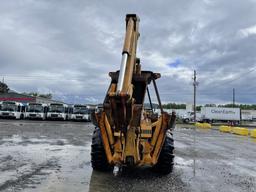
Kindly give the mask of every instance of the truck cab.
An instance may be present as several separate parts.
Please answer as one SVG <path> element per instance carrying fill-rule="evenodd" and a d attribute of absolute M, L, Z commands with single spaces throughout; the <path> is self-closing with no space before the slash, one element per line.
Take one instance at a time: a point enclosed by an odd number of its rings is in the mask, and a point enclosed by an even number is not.
<path fill-rule="evenodd" d="M 4 118 L 17 119 L 23 119 L 24 117 L 25 107 L 22 103 L 11 101 L 3 101 L 1 105 L 0 116 L 0 118 Z"/>
<path fill-rule="evenodd" d="M 73 106 L 73 112 L 71 116 L 71 120 L 76 121 L 90 121 L 90 112 L 87 106 L 85 105 L 77 105 L 79 104 Z"/>
<path fill-rule="evenodd" d="M 194 120 L 194 112 L 193 111 L 190 111 L 186 112 L 186 113 L 182 115 L 182 119 L 183 123 L 187 123 L 195 121 Z M 197 112 L 196 113 L 196 121 L 201 121 L 201 113 Z"/>
<path fill-rule="evenodd" d="M 25 118 L 28 119 L 38 119 L 45 120 L 46 118 L 47 110 L 48 108 L 46 104 L 36 103 L 29 103 L 26 109 Z"/>
<path fill-rule="evenodd" d="M 49 105 L 49 109 L 47 113 L 47 119 L 52 120 L 69 120 L 71 112 L 71 108 L 66 104 L 56 103 L 52 103 Z"/>

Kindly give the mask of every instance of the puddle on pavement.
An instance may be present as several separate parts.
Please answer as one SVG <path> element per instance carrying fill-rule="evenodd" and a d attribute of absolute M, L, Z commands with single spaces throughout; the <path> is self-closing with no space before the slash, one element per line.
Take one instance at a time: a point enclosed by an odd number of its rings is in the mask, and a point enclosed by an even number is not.
<path fill-rule="evenodd" d="M 90 166 L 90 143 L 88 143 L 84 146 L 76 146 L 69 144 L 67 140 L 63 139 L 47 139 L 46 137 L 25 139 L 17 135 L 13 135 L 12 137 L 7 137 L 2 139 L 2 143 L 0 146 L 0 168 L 1 172 L 0 183 L 0 191 L 17 191 L 20 189 L 25 192 L 57 191 L 81 191 L 88 190 L 92 170 Z"/>
<path fill-rule="evenodd" d="M 175 160 L 175 164 L 181 166 L 183 166 L 192 167 L 193 163 L 193 159 L 185 160 L 184 158 L 178 157 L 176 155 Z"/>

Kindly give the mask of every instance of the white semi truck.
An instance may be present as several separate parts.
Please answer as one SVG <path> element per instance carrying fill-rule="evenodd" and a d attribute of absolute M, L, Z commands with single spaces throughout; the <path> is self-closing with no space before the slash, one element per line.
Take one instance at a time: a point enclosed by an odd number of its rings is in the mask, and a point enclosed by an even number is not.
<path fill-rule="evenodd" d="M 40 119 L 45 120 L 46 118 L 47 110 L 48 108 L 46 104 L 36 103 L 29 103 L 27 106 L 25 116 L 26 119 Z"/>
<path fill-rule="evenodd" d="M 201 121 L 206 122 L 210 122 L 221 121 L 230 122 L 239 123 L 241 119 L 241 112 L 240 108 L 233 108 L 215 107 L 202 107 L 201 110 Z"/>
<path fill-rule="evenodd" d="M 52 120 L 69 120 L 72 112 L 72 108 L 70 107 L 66 104 L 55 103 L 51 103 L 49 106 L 49 109 L 47 113 L 47 119 Z"/>
<path fill-rule="evenodd" d="M 4 101 L 1 103 L 0 118 L 21 119 L 25 118 L 24 117 L 25 107 L 22 103 L 13 101 Z"/>
<path fill-rule="evenodd" d="M 184 112 L 180 117 L 184 123 L 186 123 L 193 122 L 194 120 L 194 112 L 190 111 L 186 111 L 188 112 Z M 201 113 L 197 112 L 196 113 L 196 121 L 201 121 Z"/>
<path fill-rule="evenodd" d="M 83 105 L 77 104 L 73 106 L 73 112 L 71 116 L 71 120 L 76 121 L 90 121 L 90 113 L 88 107 L 85 105 Z"/>

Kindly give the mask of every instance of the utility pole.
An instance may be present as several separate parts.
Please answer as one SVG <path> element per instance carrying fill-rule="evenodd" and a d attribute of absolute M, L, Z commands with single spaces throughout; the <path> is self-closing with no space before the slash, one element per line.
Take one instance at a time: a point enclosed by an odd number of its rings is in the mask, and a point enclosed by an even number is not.
<path fill-rule="evenodd" d="M 196 122 L 196 87 L 198 86 L 198 82 L 196 81 L 196 77 L 197 73 L 196 75 L 196 70 L 194 70 L 193 82 L 194 92 L 194 102 L 193 106 L 194 114 L 194 122 Z"/>
<path fill-rule="evenodd" d="M 235 88 L 233 88 L 233 109 L 235 106 Z"/>
<path fill-rule="evenodd" d="M 194 123 L 196 123 L 196 87 L 198 86 L 198 82 L 196 80 L 196 70 L 194 70 L 193 82 L 194 94 L 194 102 L 193 106 L 194 114 Z M 196 126 L 194 126 L 194 135 L 193 139 L 194 143 L 193 142 L 194 146 L 194 156 L 195 154 L 193 161 L 193 173 L 195 177 L 196 171 Z"/>

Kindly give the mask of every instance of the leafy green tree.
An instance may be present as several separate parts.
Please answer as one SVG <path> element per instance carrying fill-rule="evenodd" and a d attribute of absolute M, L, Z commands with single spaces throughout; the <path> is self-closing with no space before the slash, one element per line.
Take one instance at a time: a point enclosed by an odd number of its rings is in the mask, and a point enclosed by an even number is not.
<path fill-rule="evenodd" d="M 186 104 L 179 104 L 173 103 L 169 103 L 167 104 L 163 104 L 163 108 L 168 109 L 186 109 Z"/>
<path fill-rule="evenodd" d="M 9 89 L 8 85 L 0 81 L 0 93 L 6 93 L 10 90 Z"/>
<path fill-rule="evenodd" d="M 49 99 L 52 99 L 52 94 L 51 93 L 45 94 L 41 94 L 37 92 L 32 92 L 26 93 L 28 92 L 24 92 L 22 93 L 30 96 L 39 97 L 41 97 Z"/>
<path fill-rule="evenodd" d="M 205 107 L 216 107 L 216 104 L 205 104 Z"/>

